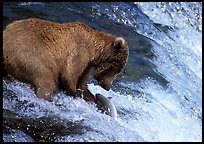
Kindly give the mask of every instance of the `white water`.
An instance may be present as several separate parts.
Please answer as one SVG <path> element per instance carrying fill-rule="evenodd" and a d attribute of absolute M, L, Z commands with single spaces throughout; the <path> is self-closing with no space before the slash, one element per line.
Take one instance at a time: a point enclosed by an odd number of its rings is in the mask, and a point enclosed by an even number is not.
<path fill-rule="evenodd" d="M 139 83 L 131 82 L 120 82 L 121 86 L 131 91 L 138 90 L 143 94 L 126 94 L 123 92 L 106 91 L 99 87 L 93 84 L 89 84 L 89 89 L 94 93 L 100 93 L 106 96 L 111 96 L 119 115 L 117 123 L 109 116 L 96 111 L 95 105 L 88 104 L 82 98 L 75 99 L 66 96 L 62 93 L 56 94 L 53 102 L 48 102 L 38 98 L 36 96 L 30 88 L 21 83 L 8 84 L 4 84 L 17 95 L 12 98 L 6 97 L 3 98 L 3 108 L 13 111 L 23 117 L 38 118 L 53 115 L 63 120 L 72 121 L 83 121 L 84 125 L 89 126 L 92 130 L 80 135 L 75 134 L 66 136 L 59 137 L 56 141 L 144 141 L 168 141 L 172 142 L 179 141 L 202 141 L 202 89 L 201 85 L 202 81 L 202 31 L 202 18 L 196 20 L 196 15 L 197 11 L 193 9 L 193 2 L 190 7 L 185 3 L 181 3 L 188 15 L 181 10 L 176 3 L 143 3 L 138 3 L 139 7 L 153 22 L 174 27 L 174 31 L 169 31 L 168 35 L 164 34 L 159 37 L 154 32 L 152 35 L 139 29 L 134 29 L 139 33 L 155 41 L 156 43 L 152 42 L 154 51 L 158 57 L 152 61 L 157 67 L 157 71 L 163 75 L 169 82 L 168 87 L 164 88 L 151 78 L 143 79 Z M 125 24 L 135 27 L 134 22 L 126 18 Z M 25 137 L 21 132 L 16 131 L 16 135 L 22 135 Z M 16 139 L 16 141 L 24 141 L 21 139 Z M 178 10 L 176 12 L 176 6 Z"/>
<path fill-rule="evenodd" d="M 145 14 L 147 14 L 152 21 L 168 26 L 177 27 L 174 31 L 169 33 L 169 35 L 173 40 L 167 37 L 157 39 L 152 36 L 153 40 L 165 47 L 154 47 L 158 58 L 153 61 L 157 66 L 157 70 L 166 77 L 169 82 L 169 88 L 163 90 L 156 82 L 149 80 L 145 80 L 135 87 L 136 89 L 140 89 L 140 85 L 143 86 L 141 90 L 150 95 L 153 100 L 152 104 L 145 103 L 141 105 L 150 114 L 152 118 L 146 120 L 146 122 L 143 121 L 142 125 L 149 125 L 149 132 L 155 133 L 157 140 L 155 141 L 202 141 L 202 135 L 202 89 L 201 85 L 202 79 L 202 25 L 202 17 L 198 12 L 202 13 L 202 7 L 193 9 L 196 3 L 181 3 L 180 7 L 174 3 L 140 3 L 139 6 Z M 151 136 L 148 134 L 142 137 L 148 141 L 152 141 Z M 185 9 L 181 11 L 181 5 Z M 133 83 L 130 87 L 135 88 Z M 178 11 L 173 11 L 177 7 Z M 136 106 L 141 104 L 139 101 Z M 198 29 L 194 28 L 197 26 Z M 137 130 L 143 129 L 141 128 Z"/>

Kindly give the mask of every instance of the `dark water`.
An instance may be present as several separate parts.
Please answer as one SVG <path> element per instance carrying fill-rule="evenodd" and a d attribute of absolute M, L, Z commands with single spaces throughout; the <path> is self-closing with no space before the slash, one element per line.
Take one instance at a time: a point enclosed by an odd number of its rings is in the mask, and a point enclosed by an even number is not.
<path fill-rule="evenodd" d="M 76 21 L 80 21 L 95 28 L 115 35 L 124 37 L 129 46 L 129 58 L 128 63 L 125 69 L 116 79 L 110 91 L 106 91 L 90 82 L 89 89 L 94 93 L 101 93 L 107 96 L 111 96 L 114 103 L 119 114 L 118 122 L 116 122 L 110 117 L 97 111 L 95 105 L 88 104 L 82 99 L 73 99 L 61 92 L 55 95 L 53 102 L 48 102 L 37 98 L 31 88 L 25 84 L 19 82 L 13 83 L 3 80 L 3 140 L 6 141 L 106 141 L 201 141 L 202 137 L 202 105 L 201 98 L 202 90 L 201 86 L 202 78 L 202 64 L 201 60 L 202 54 L 202 3 L 134 3 L 102 2 L 98 3 L 94 2 L 85 3 L 79 2 L 73 3 L 49 2 L 51 3 L 31 2 L 25 3 L 3 3 L 3 28 L 11 22 L 15 20 L 24 19 L 34 17 L 59 22 Z"/>

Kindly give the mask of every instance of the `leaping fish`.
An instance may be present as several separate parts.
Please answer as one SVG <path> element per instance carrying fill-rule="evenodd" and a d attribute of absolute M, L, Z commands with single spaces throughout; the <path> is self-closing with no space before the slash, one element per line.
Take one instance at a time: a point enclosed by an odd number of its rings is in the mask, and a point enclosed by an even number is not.
<path fill-rule="evenodd" d="M 112 117 L 117 121 L 117 114 L 118 116 L 117 111 L 115 105 L 109 100 L 110 99 L 98 93 L 94 96 L 96 96 L 96 98 L 100 104 L 100 106 L 102 106 L 107 114 L 108 115 Z"/>

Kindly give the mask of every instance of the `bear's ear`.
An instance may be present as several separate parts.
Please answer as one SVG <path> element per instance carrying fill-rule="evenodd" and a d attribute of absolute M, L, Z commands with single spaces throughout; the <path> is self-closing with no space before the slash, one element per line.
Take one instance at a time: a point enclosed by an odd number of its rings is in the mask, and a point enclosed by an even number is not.
<path fill-rule="evenodd" d="M 116 37 L 116 38 L 113 45 L 113 49 L 118 51 L 119 50 L 124 47 L 125 41 L 122 37 Z"/>

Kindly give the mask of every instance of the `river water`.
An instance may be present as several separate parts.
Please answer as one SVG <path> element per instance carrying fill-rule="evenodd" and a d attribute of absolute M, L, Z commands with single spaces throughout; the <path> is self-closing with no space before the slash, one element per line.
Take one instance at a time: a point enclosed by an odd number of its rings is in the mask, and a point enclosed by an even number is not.
<path fill-rule="evenodd" d="M 53 2 L 48 3 L 40 2 L 17 2 L 15 3 L 3 3 L 3 27 L 15 20 L 34 17 L 58 22 L 75 21 L 80 21 L 100 30 L 122 37 L 128 42 L 129 48 L 129 59 L 124 71 L 116 78 L 110 91 L 105 91 L 93 81 L 90 81 L 88 87 L 93 94 L 100 93 L 108 97 L 112 97 L 111 101 L 113 102 L 118 112 L 119 117 L 117 122 L 109 116 L 98 111 L 95 105 L 86 103 L 83 99 L 79 98 L 75 99 L 60 92 L 55 95 L 52 102 L 48 102 L 44 100 L 37 98 L 32 89 L 26 84 L 19 82 L 9 82 L 3 78 L 3 140 L 7 142 L 37 142 L 41 141 L 70 142 L 94 142 L 101 141 L 105 142 L 128 141 L 136 141 L 140 142 L 145 141 L 163 142 L 190 141 L 202 141 L 202 32 L 202 2 L 146 2 L 132 3 L 128 2 L 124 3 L 112 2 L 93 2 L 85 3 L 79 2 L 75 3 Z"/>

